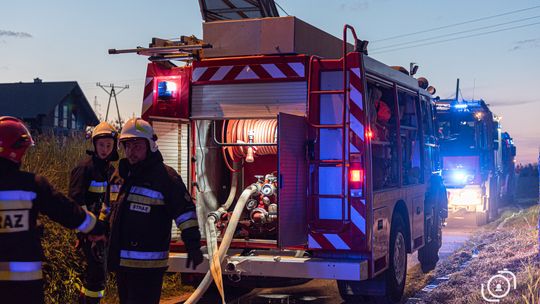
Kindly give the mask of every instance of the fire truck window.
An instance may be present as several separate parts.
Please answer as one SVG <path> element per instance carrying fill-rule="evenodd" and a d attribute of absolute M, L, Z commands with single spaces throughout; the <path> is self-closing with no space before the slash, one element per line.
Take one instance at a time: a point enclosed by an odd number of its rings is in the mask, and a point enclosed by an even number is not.
<path fill-rule="evenodd" d="M 372 134 L 372 147 L 373 189 L 377 190 L 394 187 L 398 186 L 398 169 L 398 155 L 396 121 L 396 110 L 394 104 L 394 96 L 392 88 L 372 83 L 368 83 L 368 95 L 371 115 L 370 120 L 370 127 Z"/>
<path fill-rule="evenodd" d="M 432 119 L 432 115 L 431 110 L 430 103 L 429 99 L 425 96 L 421 96 L 422 117 L 422 123 L 424 135 L 428 136 L 433 136 L 433 130 L 431 121 Z"/>
<path fill-rule="evenodd" d="M 403 185 L 419 184 L 422 175 L 421 166 L 421 145 L 418 123 L 417 106 L 416 106 L 418 98 L 405 92 L 399 92 L 398 97 L 400 124 L 400 128 L 402 161 L 401 167 L 403 181 Z"/>

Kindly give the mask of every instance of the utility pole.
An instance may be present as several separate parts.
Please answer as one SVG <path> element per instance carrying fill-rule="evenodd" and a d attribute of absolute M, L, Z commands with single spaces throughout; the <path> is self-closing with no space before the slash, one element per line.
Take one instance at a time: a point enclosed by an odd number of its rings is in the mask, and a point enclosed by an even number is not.
<path fill-rule="evenodd" d="M 105 121 L 108 121 L 109 107 L 110 109 L 111 100 L 114 96 L 115 104 L 116 104 L 118 121 L 120 128 L 122 128 L 122 122 L 120 114 L 119 109 L 117 98 L 117 97 L 120 93 L 126 89 L 129 89 L 129 85 L 124 86 L 122 87 L 113 85 L 115 84 L 103 85 L 98 82 L 96 85 L 105 91 L 109 96 L 107 107 L 106 115 L 105 117 Z M 117 92 L 116 93 L 116 89 L 121 89 Z M 107 90 L 107 89 L 107 88 L 111 90 Z"/>
<path fill-rule="evenodd" d="M 456 90 L 455 97 L 457 103 L 459 99 L 459 79 L 458 77 L 456 86 Z"/>

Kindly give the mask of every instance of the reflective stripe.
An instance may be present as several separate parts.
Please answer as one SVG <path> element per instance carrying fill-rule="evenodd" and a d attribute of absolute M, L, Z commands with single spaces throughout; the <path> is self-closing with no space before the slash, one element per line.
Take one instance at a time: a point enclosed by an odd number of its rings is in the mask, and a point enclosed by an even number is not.
<path fill-rule="evenodd" d="M 96 291 L 92 291 L 83 287 L 80 290 L 85 296 L 93 298 L 103 298 L 105 290 Z"/>
<path fill-rule="evenodd" d="M 27 191 L 15 190 L 11 190 L 9 191 L 0 191 L 0 200 L 5 201 L 14 201 L 18 200 L 29 201 L 33 200 L 37 197 L 35 192 Z"/>
<path fill-rule="evenodd" d="M 0 271 L 0 281 L 26 281 L 39 280 L 43 278 L 43 275 L 42 270 L 38 270 L 40 271 L 26 272 L 18 272 Z"/>
<path fill-rule="evenodd" d="M 0 262 L 0 281 L 19 281 L 38 280 L 43 278 L 41 267 L 42 267 L 42 262 Z"/>
<path fill-rule="evenodd" d="M 147 188 L 135 186 L 134 186 L 130 188 L 130 193 L 143 195 L 147 197 L 158 199 L 164 199 L 162 193 Z"/>
<path fill-rule="evenodd" d="M 176 227 L 181 230 L 184 230 L 188 228 L 194 227 L 198 227 L 198 221 L 194 219 L 189 219 L 191 220 L 186 221 Z"/>
<path fill-rule="evenodd" d="M 323 234 L 326 238 L 336 249 L 343 250 L 350 250 L 350 248 L 343 240 L 339 235 L 335 234 Z"/>
<path fill-rule="evenodd" d="M 42 266 L 42 262 L 38 261 L 34 262 L 0 262 L 0 271 L 21 272 L 27 272 L 41 270 Z"/>
<path fill-rule="evenodd" d="M 0 210 L 6 210 L 25 209 L 31 209 L 33 204 L 31 200 L 0 200 Z"/>
<path fill-rule="evenodd" d="M 110 200 L 113 201 L 117 201 L 118 199 L 118 193 L 116 192 L 111 192 L 110 195 Z"/>
<path fill-rule="evenodd" d="M 86 215 L 85 219 L 79 227 L 77 227 L 77 230 L 82 231 L 80 232 L 86 233 L 90 232 L 94 227 L 96 223 L 96 219 L 94 215 L 91 212 L 87 211 L 86 210 Z"/>
<path fill-rule="evenodd" d="M 107 182 L 106 181 L 100 182 L 93 180 L 90 182 L 90 186 L 97 187 L 105 187 L 107 186 Z"/>
<path fill-rule="evenodd" d="M 189 211 L 187 212 L 186 212 L 177 217 L 175 221 L 177 226 L 178 226 L 184 222 L 191 219 L 197 219 L 197 216 L 195 211 Z"/>
<path fill-rule="evenodd" d="M 89 187 L 88 191 L 93 193 L 97 193 L 101 194 L 106 192 L 106 188 L 104 187 Z"/>
<path fill-rule="evenodd" d="M 119 198 L 118 197 L 120 190 L 120 185 L 114 184 L 110 186 L 110 200 L 115 201 Z"/>
<path fill-rule="evenodd" d="M 159 199 L 143 196 L 135 194 L 129 194 L 128 198 L 127 199 L 128 201 L 140 203 L 148 205 L 164 205 L 164 201 Z"/>
<path fill-rule="evenodd" d="M 167 267 L 168 265 L 168 259 L 160 260 L 138 260 L 124 259 L 120 259 L 120 266 L 126 267 L 139 268 L 158 268 Z"/>
<path fill-rule="evenodd" d="M 167 251 L 153 252 L 135 251 L 121 250 L 120 255 L 121 258 L 123 258 L 141 260 L 152 260 L 167 259 L 169 254 L 169 252 Z"/>
<path fill-rule="evenodd" d="M 88 189 L 89 192 L 98 193 L 105 193 L 106 191 L 107 183 L 105 180 L 104 182 L 100 182 L 92 180 Z"/>

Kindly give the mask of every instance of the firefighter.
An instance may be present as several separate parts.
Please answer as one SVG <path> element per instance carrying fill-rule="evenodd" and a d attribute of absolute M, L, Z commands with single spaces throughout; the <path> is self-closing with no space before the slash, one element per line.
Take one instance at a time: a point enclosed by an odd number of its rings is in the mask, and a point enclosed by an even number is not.
<path fill-rule="evenodd" d="M 113 161 L 117 161 L 119 157 L 117 151 L 117 133 L 116 129 L 106 122 L 102 122 L 93 129 L 92 135 L 93 151 L 87 151 L 88 157 L 82 161 L 72 170 L 71 175 L 69 189 L 69 196 L 77 202 L 85 209 L 91 212 L 102 220 L 109 206 L 109 194 L 111 190 L 108 182 L 115 170 L 111 163 Z M 95 242 L 91 242 L 83 236 L 79 234 L 79 240 L 77 247 L 81 249 L 84 255 L 87 265 L 84 275 L 84 285 L 78 288 L 80 292 L 79 302 L 83 304 L 90 304 L 99 303 L 104 294 L 106 282 L 106 264 L 104 260 L 104 256 L 105 244 L 104 240 Z M 102 217 L 99 216 L 104 209 Z"/>
<path fill-rule="evenodd" d="M 93 214 L 83 209 L 76 203 L 55 190 L 44 177 L 20 170 L 22 158 L 28 149 L 34 142 L 28 130 L 22 122 L 16 118 L 5 116 L 0 118 L 0 302 L 4 304 L 21 303 L 44 303 L 42 264 L 43 251 L 40 241 L 42 233 L 42 226 L 38 223 L 37 218 L 39 213 L 46 215 L 51 219 L 69 228 L 93 235 L 103 235 L 106 226 L 97 220 Z"/>
<path fill-rule="evenodd" d="M 175 170 L 163 163 L 163 159 L 156 142 L 157 138 L 150 124 L 138 117 L 126 121 L 119 138 L 120 145 L 125 150 L 126 158 L 120 160 L 116 179 L 122 184 L 117 202 L 112 203 L 111 228 L 108 261 L 109 270 L 115 271 L 120 303 L 139 303 L 150 304 L 159 302 L 164 273 L 167 268 L 171 230 L 171 224 L 173 220 L 181 231 L 181 236 L 188 254 L 187 267 L 192 265 L 193 269 L 204 260 L 200 247 L 200 234 L 194 204 L 181 178 Z"/>

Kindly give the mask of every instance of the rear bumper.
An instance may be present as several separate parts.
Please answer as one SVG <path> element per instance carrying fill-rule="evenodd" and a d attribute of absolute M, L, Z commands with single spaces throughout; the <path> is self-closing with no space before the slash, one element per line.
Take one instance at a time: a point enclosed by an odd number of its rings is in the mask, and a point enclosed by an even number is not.
<path fill-rule="evenodd" d="M 343 280 L 360 281 L 368 279 L 368 261 L 356 259 L 327 259 L 303 257 L 298 257 L 283 255 L 269 255 L 241 256 L 235 253 L 234 255 L 226 256 L 222 264 L 222 273 L 227 275 L 277 277 L 298 278 Z M 187 253 L 170 253 L 169 260 L 169 272 L 195 273 L 205 273 L 209 270 L 208 255 L 204 255 L 205 258 L 202 264 L 198 266 L 196 270 L 185 267 L 187 257 Z"/>

